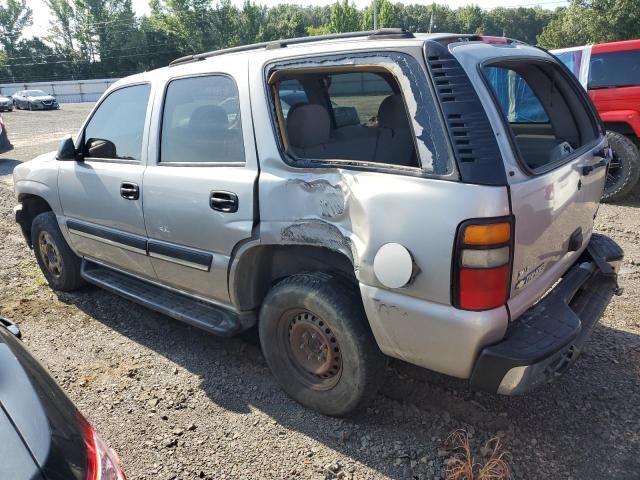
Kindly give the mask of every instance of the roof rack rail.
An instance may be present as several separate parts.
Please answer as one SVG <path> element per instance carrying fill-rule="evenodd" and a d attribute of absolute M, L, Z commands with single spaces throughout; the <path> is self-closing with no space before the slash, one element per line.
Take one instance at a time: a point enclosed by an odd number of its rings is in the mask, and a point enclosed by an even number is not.
<path fill-rule="evenodd" d="M 170 62 L 168 66 L 173 66 L 203 60 L 211 57 L 240 52 L 261 49 L 270 49 L 283 48 L 292 45 L 317 42 L 329 40 L 339 39 L 360 38 L 365 37 L 369 39 L 410 38 L 415 38 L 413 34 L 405 29 L 395 28 L 386 28 L 377 30 L 357 32 L 352 32 L 293 38 L 252 44 L 222 49 L 220 50 L 184 56 Z"/>

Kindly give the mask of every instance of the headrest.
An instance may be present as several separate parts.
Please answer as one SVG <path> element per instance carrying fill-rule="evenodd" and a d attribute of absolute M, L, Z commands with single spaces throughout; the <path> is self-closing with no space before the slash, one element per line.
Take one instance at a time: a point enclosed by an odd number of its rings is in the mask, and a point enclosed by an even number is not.
<path fill-rule="evenodd" d="M 323 144 L 328 142 L 330 137 L 330 118 L 326 109 L 322 106 L 317 104 L 300 103 L 295 105 L 289 110 L 287 118 L 287 129 L 288 141 L 292 146 L 300 148 L 306 148 Z"/>
<path fill-rule="evenodd" d="M 407 128 L 407 116 L 402 96 L 398 94 L 394 94 L 385 98 L 380 105 L 378 112 L 378 123 L 379 127 L 392 129 L 397 128 Z"/>
<path fill-rule="evenodd" d="M 213 129 L 217 130 L 222 129 L 228 129 L 229 123 L 227 114 L 223 108 L 213 105 L 205 105 L 197 108 L 193 111 L 190 117 L 189 124 L 190 127 L 200 129 Z"/>

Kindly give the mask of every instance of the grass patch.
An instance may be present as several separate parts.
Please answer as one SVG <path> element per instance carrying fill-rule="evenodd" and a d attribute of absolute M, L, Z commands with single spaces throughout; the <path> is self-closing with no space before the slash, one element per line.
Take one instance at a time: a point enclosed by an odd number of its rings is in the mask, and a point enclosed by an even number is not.
<path fill-rule="evenodd" d="M 22 273 L 24 277 L 31 280 L 32 286 L 28 288 L 23 292 L 22 297 L 25 298 L 30 296 L 34 294 L 39 289 L 43 286 L 47 285 L 47 281 L 37 264 L 35 265 L 30 265 L 23 269 Z"/>

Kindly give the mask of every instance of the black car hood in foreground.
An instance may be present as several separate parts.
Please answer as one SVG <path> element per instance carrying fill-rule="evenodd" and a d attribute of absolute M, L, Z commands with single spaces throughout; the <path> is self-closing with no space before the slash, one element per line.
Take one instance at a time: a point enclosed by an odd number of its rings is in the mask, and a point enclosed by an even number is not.
<path fill-rule="evenodd" d="M 84 479 L 87 461 L 84 439 L 78 417 L 77 409 L 47 372 L 28 352 L 21 342 L 17 339 L 4 327 L 0 326 L 0 460 L 3 464 L 9 458 L 13 464 L 21 458 L 29 458 L 34 472 L 27 474 L 29 464 L 23 464 L 25 479 L 69 480 Z M 6 478 L 21 480 L 23 476 L 16 463 L 16 474 Z M 6 419 L 13 425 L 15 431 L 11 434 Z M 15 432 L 21 438 L 22 442 L 16 442 Z M 7 466 L 6 462 L 0 469 L 1 473 Z M 34 461 L 39 466 L 40 470 L 34 465 Z"/>

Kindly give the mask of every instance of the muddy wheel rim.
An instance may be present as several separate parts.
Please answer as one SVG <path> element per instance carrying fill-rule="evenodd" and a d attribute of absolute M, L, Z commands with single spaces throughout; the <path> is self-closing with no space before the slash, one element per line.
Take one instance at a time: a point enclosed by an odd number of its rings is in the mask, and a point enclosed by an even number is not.
<path fill-rule="evenodd" d="M 46 269 L 50 274 L 56 278 L 59 278 L 63 272 L 62 261 L 60 253 L 51 236 L 48 232 L 44 231 L 39 234 L 38 240 L 40 255 Z"/>
<path fill-rule="evenodd" d="M 291 311 L 284 315 L 280 337 L 289 361 L 293 366 L 299 381 L 309 388 L 316 390 L 327 390 L 333 388 L 340 379 L 343 364 L 341 350 L 337 337 L 329 325 L 322 319 L 308 310 L 299 309 Z"/>

